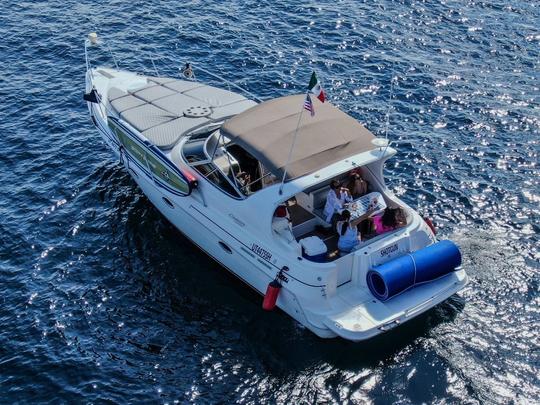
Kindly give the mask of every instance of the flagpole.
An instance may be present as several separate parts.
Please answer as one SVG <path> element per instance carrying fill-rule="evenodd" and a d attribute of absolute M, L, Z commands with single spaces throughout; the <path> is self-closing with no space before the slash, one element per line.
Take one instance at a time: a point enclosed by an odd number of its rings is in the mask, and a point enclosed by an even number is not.
<path fill-rule="evenodd" d="M 305 109 L 303 104 L 301 109 L 296 127 L 290 151 L 285 165 L 282 179 L 281 184 L 279 190 L 279 195 L 282 195 L 282 193 L 288 166 L 292 157 L 292 153 L 295 145 L 300 122 L 303 114 L 304 109 Z M 306 97 L 307 95 L 310 92 L 306 92 Z"/>

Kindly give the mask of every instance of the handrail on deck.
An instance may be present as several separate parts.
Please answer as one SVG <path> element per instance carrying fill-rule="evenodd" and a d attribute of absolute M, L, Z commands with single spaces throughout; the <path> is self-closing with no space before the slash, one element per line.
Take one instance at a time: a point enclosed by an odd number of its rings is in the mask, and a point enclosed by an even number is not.
<path fill-rule="evenodd" d="M 221 81 L 229 86 L 229 91 L 231 86 L 239 90 L 247 95 L 257 102 L 263 102 L 263 100 L 255 95 L 244 88 L 229 80 L 221 76 L 199 66 L 196 68 L 212 77 Z M 91 45 L 89 40 L 85 38 L 84 45 L 84 50 L 86 69 L 87 71 L 91 71 L 91 63 L 90 58 L 88 54 L 88 46 Z M 118 69 L 118 65 L 116 59 L 107 43 L 107 50 L 110 54 L 117 69 Z M 157 73 L 157 69 L 152 56 L 150 58 L 155 72 Z M 198 81 L 195 77 L 194 81 Z"/>
<path fill-rule="evenodd" d="M 234 87 L 250 96 L 254 100 L 259 102 L 263 102 L 263 100 L 253 94 L 242 87 L 228 80 L 221 76 L 211 72 L 201 67 L 197 66 L 197 69 L 202 71 L 211 76 L 217 79 L 222 81 L 227 84 Z"/>

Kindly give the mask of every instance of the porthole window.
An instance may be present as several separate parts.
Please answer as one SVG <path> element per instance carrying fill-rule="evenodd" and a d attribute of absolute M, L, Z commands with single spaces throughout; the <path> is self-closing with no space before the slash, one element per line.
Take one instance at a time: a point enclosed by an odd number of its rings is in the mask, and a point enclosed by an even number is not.
<path fill-rule="evenodd" d="M 219 244 L 222 249 L 228 253 L 231 254 L 233 253 L 231 248 L 228 245 L 221 241 L 219 241 Z"/>
<path fill-rule="evenodd" d="M 164 197 L 162 197 L 162 198 L 166 205 L 167 205 L 171 208 L 174 209 L 174 205 L 168 198 Z"/>

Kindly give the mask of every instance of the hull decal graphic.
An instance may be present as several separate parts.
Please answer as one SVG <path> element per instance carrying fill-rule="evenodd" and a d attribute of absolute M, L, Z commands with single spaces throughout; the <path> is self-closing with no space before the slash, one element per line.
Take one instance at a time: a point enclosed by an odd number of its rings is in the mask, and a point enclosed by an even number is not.
<path fill-rule="evenodd" d="M 138 167 L 146 173 L 160 187 L 177 196 L 186 196 L 190 194 L 192 190 L 191 184 L 182 172 L 168 161 L 168 159 L 154 146 L 145 141 L 140 140 L 116 119 L 109 117 L 108 124 L 112 132 L 117 136 L 128 155 L 136 162 Z"/>
<path fill-rule="evenodd" d="M 246 250 L 250 250 L 250 248 L 235 236 L 216 223 L 193 205 L 189 207 L 193 209 L 203 217 L 220 229 L 246 248 Z M 313 285 L 300 280 L 296 278 L 290 274 L 288 274 L 288 277 L 304 285 L 311 287 L 316 287 L 318 288 L 323 287 L 323 288 L 327 285 Z M 272 266 L 278 270 L 281 270 L 281 268 L 272 263 L 265 263 Z"/>

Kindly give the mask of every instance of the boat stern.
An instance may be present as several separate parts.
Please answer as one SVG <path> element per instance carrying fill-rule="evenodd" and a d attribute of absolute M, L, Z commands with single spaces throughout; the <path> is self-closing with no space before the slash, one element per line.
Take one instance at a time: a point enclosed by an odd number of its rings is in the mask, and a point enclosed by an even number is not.
<path fill-rule="evenodd" d="M 431 309 L 463 289 L 468 284 L 468 277 L 461 265 L 461 254 L 456 245 L 449 241 L 437 242 L 431 230 L 417 214 L 408 227 L 374 241 L 350 255 L 345 256 L 335 261 L 335 271 L 327 280 L 325 306 L 310 310 L 312 323 L 319 326 L 323 325 L 336 335 L 352 341 L 360 341 L 368 339 L 392 329 Z M 374 272 L 380 278 L 382 285 L 370 282 Z"/>
<path fill-rule="evenodd" d="M 436 306 L 464 288 L 468 282 L 468 277 L 464 269 L 460 268 L 454 272 L 438 279 L 415 287 L 403 293 L 384 302 L 377 299 L 368 292 L 349 286 L 331 299 L 332 313 L 326 315 L 323 319 L 324 325 L 339 336 L 352 341 L 362 341 L 388 331 L 406 322 Z"/>

